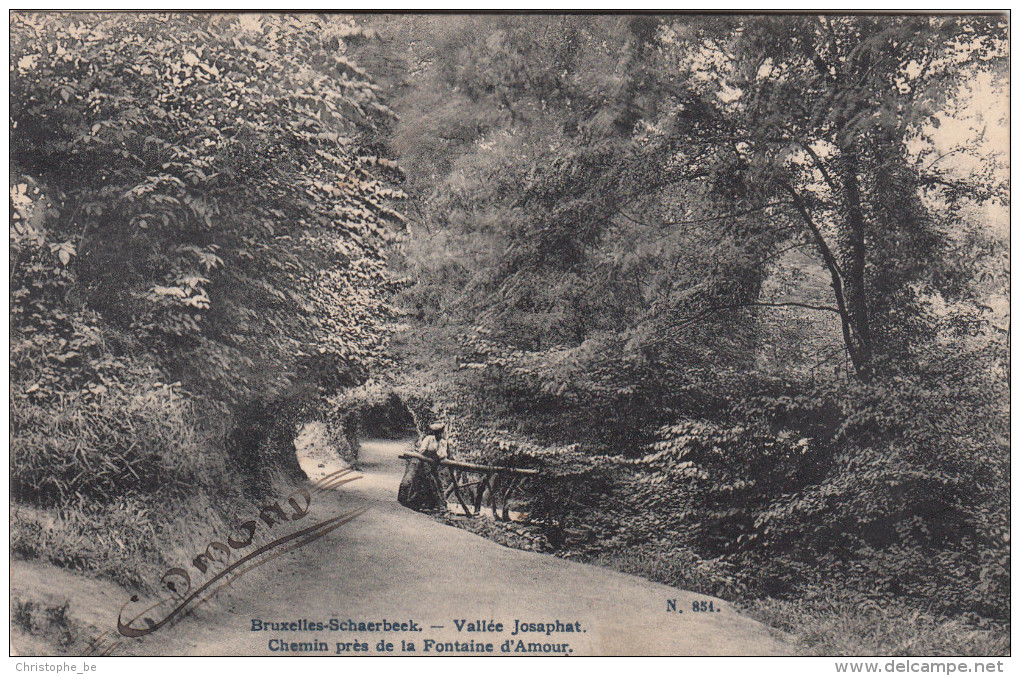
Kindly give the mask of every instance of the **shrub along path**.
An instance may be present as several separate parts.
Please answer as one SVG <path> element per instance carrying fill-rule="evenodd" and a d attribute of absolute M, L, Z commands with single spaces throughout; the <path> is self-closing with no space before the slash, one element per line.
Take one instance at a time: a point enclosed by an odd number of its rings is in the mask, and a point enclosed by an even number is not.
<path fill-rule="evenodd" d="M 257 573 L 243 577 L 186 620 L 124 645 L 120 653 L 272 655 L 271 639 L 305 643 L 321 639 L 335 655 L 337 642 L 365 642 L 372 654 L 383 637 L 400 649 L 402 639 L 414 641 L 418 654 L 440 654 L 433 650 L 424 653 L 425 641 L 492 643 L 496 655 L 507 640 L 554 645 L 567 643 L 574 654 L 750 655 L 788 653 L 791 648 L 771 637 L 763 625 L 738 614 L 729 603 L 609 570 L 540 554 L 506 548 L 464 530 L 443 525 L 428 516 L 401 507 L 395 499 L 404 464 L 396 456 L 410 448 L 411 441 L 368 440 L 361 445 L 361 478 L 326 494 L 313 494 L 310 515 L 294 524 L 303 526 L 358 508 L 368 508 L 364 514 L 330 534 L 276 560 Z M 414 621 L 422 627 L 421 633 L 252 631 L 252 619 L 268 622 L 324 621 L 331 619 L 363 621 Z M 301 463 L 312 481 L 343 466 L 321 453 L 319 429 L 299 437 Z M 512 636 L 516 619 L 524 623 L 580 623 L 581 633 L 526 633 Z M 503 633 L 457 631 L 456 620 L 502 622 Z M 693 602 L 711 600 L 716 613 L 692 612 Z M 675 599 L 680 613 L 666 613 L 668 599 Z"/>

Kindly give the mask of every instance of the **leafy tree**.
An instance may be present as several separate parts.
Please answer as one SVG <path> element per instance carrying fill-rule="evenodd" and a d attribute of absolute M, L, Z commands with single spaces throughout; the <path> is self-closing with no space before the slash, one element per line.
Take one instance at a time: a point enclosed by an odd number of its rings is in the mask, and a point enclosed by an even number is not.
<path fill-rule="evenodd" d="M 659 360 L 680 347 L 744 335 L 726 354 L 730 361 L 755 344 L 757 310 L 777 307 L 832 314 L 849 359 L 861 378 L 908 361 L 920 342 L 933 337 L 940 321 L 926 310 L 932 298 L 950 301 L 968 296 L 968 275 L 948 251 L 960 242 L 962 213 L 1005 197 L 992 169 L 965 177 L 953 174 L 953 162 L 940 164 L 934 131 L 951 113 L 963 84 L 980 72 L 997 69 L 1005 52 L 1002 22 L 988 17 L 790 17 L 674 20 L 613 18 L 580 21 L 570 17 L 520 20 L 508 17 L 492 21 L 478 19 L 438 28 L 440 49 L 425 56 L 400 101 L 412 121 L 398 127 L 393 144 L 415 177 L 429 176 L 422 221 L 437 239 L 421 262 L 441 265 L 440 290 L 453 278 L 467 292 L 428 291 L 453 301 L 444 309 L 482 317 L 515 345 L 531 347 L 579 343 L 598 329 L 659 334 L 645 346 Z M 798 250 L 812 258 L 828 275 L 828 298 L 762 297 L 763 281 Z M 457 260 L 432 255 L 432 247 L 475 252 Z M 654 255 L 633 246 L 636 242 L 661 249 Z"/>
<path fill-rule="evenodd" d="M 412 392 L 425 392 L 454 419 L 464 450 L 504 462 L 575 465 L 566 484 L 535 497 L 534 511 L 588 527 L 566 539 L 573 550 L 687 549 L 751 591 L 802 594 L 806 585 L 851 582 L 891 595 L 912 596 L 951 614 L 969 610 L 1001 618 L 997 605 L 1007 594 L 1005 347 L 988 323 L 987 296 L 1005 293 L 1003 246 L 979 220 L 1006 204 L 1002 170 L 982 148 L 947 148 L 939 126 L 960 124 L 969 84 L 1004 71 L 1005 23 L 995 17 L 497 17 L 380 25 L 380 32 L 415 36 L 405 75 L 392 77 L 400 119 L 391 144 L 406 166 L 417 212 L 404 270 L 413 281 L 402 297 L 418 324 L 401 339 L 414 373 Z M 817 368 L 846 354 L 847 369 Z M 986 161 L 967 166 L 962 157 L 972 150 Z"/>
<path fill-rule="evenodd" d="M 962 179 L 936 165 L 932 132 L 946 117 L 963 83 L 1004 58 L 1005 24 L 1001 19 L 985 17 L 762 17 L 739 19 L 739 23 L 688 21 L 669 24 L 664 35 L 687 96 L 696 97 L 698 108 L 681 99 L 661 122 L 663 140 L 677 150 L 685 165 L 703 168 L 709 188 L 728 197 L 729 210 L 712 214 L 732 224 L 734 236 L 745 237 L 743 215 L 765 214 L 759 222 L 776 236 L 764 238 L 763 259 L 777 247 L 797 247 L 812 253 L 829 274 L 832 301 L 823 308 L 838 315 L 845 348 L 857 374 L 864 379 L 908 361 L 918 343 L 931 335 L 934 322 L 924 311 L 931 297 L 955 298 L 966 291 L 967 272 L 945 251 L 960 228 L 960 204 L 1004 199 L 1004 192 L 991 170 Z"/>
<path fill-rule="evenodd" d="M 403 115 L 391 141 L 410 177 L 410 192 L 422 201 L 421 225 L 436 238 L 410 260 L 425 276 L 417 291 L 428 306 L 430 268 L 434 263 L 437 286 L 444 289 L 447 274 L 464 286 L 441 306 L 453 318 L 476 316 L 483 305 L 487 322 L 512 343 L 533 348 L 578 343 L 599 326 L 610 325 L 628 305 L 629 283 L 599 284 L 606 263 L 594 256 L 609 223 L 612 199 L 621 192 L 616 164 L 630 148 L 623 117 L 632 113 L 632 107 L 621 103 L 640 82 L 632 53 L 636 49 L 628 19 L 559 17 L 537 20 L 502 16 L 497 19 L 459 18 L 436 27 L 433 48 L 418 55 L 423 66 L 412 70 L 394 105 Z M 438 249 L 466 252 L 455 260 L 432 254 Z"/>
<path fill-rule="evenodd" d="M 301 381 L 331 385 L 362 380 L 367 368 L 381 356 L 389 315 L 382 250 L 404 221 L 389 205 L 402 195 L 389 186 L 400 172 L 380 155 L 374 137 L 392 116 L 368 75 L 344 54 L 365 33 L 351 22 L 331 15 L 20 14 L 12 19 L 11 150 L 16 208 L 33 216 L 14 221 L 11 281 L 15 300 L 15 333 L 72 332 L 70 316 L 54 313 L 55 304 L 94 314 L 114 352 L 152 354 L 171 379 L 220 401 L 236 402 L 255 396 L 270 399 Z"/>

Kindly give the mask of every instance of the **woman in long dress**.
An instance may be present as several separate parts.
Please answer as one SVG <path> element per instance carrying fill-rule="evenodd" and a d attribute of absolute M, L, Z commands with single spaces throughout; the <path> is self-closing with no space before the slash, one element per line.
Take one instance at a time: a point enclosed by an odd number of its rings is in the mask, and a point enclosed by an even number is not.
<path fill-rule="evenodd" d="M 416 510 L 437 508 L 442 506 L 443 500 L 437 480 L 437 474 L 433 473 L 434 464 L 416 459 L 410 459 L 407 464 L 398 493 L 398 501 L 403 505 Z M 422 455 L 437 460 L 448 457 L 448 442 L 445 431 L 445 426 L 441 421 L 429 425 L 429 433 L 420 439 L 415 450 Z"/>

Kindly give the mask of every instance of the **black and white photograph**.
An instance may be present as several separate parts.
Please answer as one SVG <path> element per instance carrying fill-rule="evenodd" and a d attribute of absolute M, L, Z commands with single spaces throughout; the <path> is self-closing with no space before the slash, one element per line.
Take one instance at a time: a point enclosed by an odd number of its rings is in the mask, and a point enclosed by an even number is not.
<path fill-rule="evenodd" d="M 14 671 L 120 672 L 135 657 L 726 657 L 719 662 L 667 662 L 670 673 L 791 665 L 778 673 L 1007 673 L 1011 665 L 1010 416 L 1010 19 L 1009 11 L 501 11 L 347 10 L 9 10 L 9 667 Z M 169 660 L 160 668 L 220 673 L 234 662 Z"/>

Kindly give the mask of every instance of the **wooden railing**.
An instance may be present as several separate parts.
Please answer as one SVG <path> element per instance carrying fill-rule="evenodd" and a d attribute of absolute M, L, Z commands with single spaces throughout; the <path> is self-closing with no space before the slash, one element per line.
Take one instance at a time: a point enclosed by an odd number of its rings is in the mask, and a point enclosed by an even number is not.
<path fill-rule="evenodd" d="M 439 459 L 408 451 L 398 457 L 407 461 L 416 460 L 426 463 L 437 493 L 448 503 L 453 496 L 467 516 L 477 516 L 482 512 L 487 492 L 489 497 L 489 506 L 495 519 L 505 521 L 510 519 L 509 503 L 513 494 L 529 478 L 540 474 L 540 470 L 484 465 L 448 459 Z M 447 476 L 444 481 L 443 470 Z"/>

